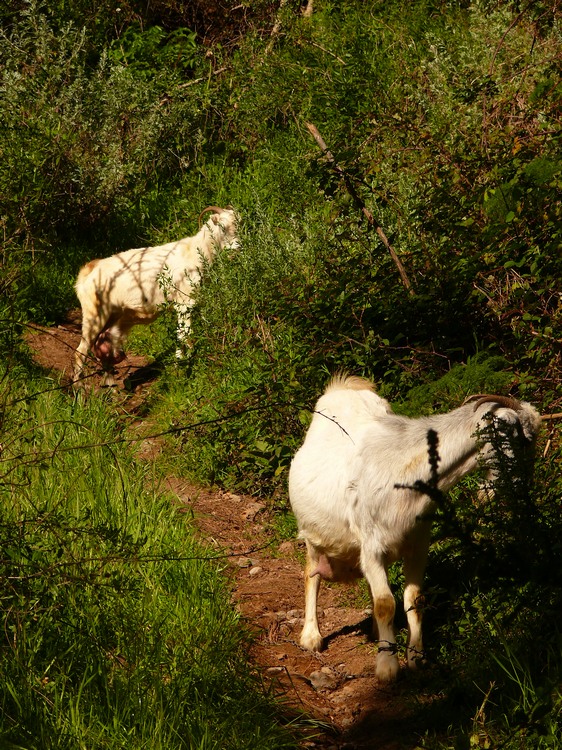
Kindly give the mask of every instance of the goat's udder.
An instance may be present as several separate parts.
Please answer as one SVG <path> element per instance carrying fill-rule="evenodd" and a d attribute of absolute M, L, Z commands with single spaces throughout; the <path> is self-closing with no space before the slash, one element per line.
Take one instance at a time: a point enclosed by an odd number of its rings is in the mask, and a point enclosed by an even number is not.
<path fill-rule="evenodd" d="M 334 576 L 334 572 L 329 559 L 326 554 L 320 554 L 319 559 L 318 565 L 316 567 L 309 575 L 310 579 L 318 574 L 322 579 L 329 580 L 333 580 Z"/>
<path fill-rule="evenodd" d="M 123 349 L 115 349 L 107 331 L 102 331 L 98 336 L 94 344 L 93 349 L 95 355 L 100 361 L 104 369 L 108 370 L 125 359 L 125 353 Z"/>

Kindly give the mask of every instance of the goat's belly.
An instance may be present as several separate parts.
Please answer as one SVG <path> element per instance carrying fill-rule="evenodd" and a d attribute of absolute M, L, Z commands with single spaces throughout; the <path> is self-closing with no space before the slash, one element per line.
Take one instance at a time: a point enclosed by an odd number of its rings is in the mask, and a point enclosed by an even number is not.
<path fill-rule="evenodd" d="M 127 326 L 144 325 L 151 323 L 158 317 L 158 310 L 150 307 L 139 309 L 125 308 L 122 312 L 120 319 L 121 323 Z"/>
<path fill-rule="evenodd" d="M 335 556 L 332 549 L 326 551 L 316 548 L 318 560 L 309 573 L 310 578 L 317 575 L 326 580 L 338 582 L 343 582 L 352 581 L 363 576 L 360 566 L 358 550 L 351 550 L 346 554 L 342 554 L 340 550 Z"/>

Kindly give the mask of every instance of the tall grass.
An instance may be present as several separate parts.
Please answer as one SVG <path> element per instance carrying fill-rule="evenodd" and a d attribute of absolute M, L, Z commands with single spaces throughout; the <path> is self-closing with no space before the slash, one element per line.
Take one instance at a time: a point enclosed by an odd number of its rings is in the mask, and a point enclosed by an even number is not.
<path fill-rule="evenodd" d="M 0 657 L 0 745 L 17 748 L 163 748 L 276 748 L 293 746 L 292 736 L 279 726 L 278 715 L 246 663 L 247 634 L 229 600 L 228 590 L 219 572 L 225 562 L 195 542 L 186 515 L 180 515 L 147 465 L 138 465 L 108 404 L 92 395 L 86 400 L 61 393 L 40 393 L 45 381 L 23 382 L 13 370 L 2 382 L 0 489 L 0 616 L 2 623 Z"/>

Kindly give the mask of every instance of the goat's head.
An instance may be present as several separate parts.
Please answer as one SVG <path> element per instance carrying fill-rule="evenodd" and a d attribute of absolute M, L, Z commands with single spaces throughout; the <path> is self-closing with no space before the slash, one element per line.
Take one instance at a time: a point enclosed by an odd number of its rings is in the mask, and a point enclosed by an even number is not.
<path fill-rule="evenodd" d="M 231 249 L 237 249 L 239 245 L 237 234 L 238 217 L 231 205 L 225 208 L 221 208 L 217 206 L 208 206 L 199 214 L 199 226 L 201 227 L 202 218 L 206 213 L 211 212 L 211 217 L 207 220 L 206 225 L 213 237 L 216 243 L 222 248 L 227 247 Z"/>
<path fill-rule="evenodd" d="M 530 443 L 534 444 L 539 430 L 542 419 L 538 411 L 530 404 L 526 402 L 522 402 L 513 397 L 488 394 L 477 394 L 469 397 L 465 400 L 463 405 L 473 404 L 474 413 L 484 406 L 488 407 L 482 412 L 493 411 L 499 418 L 511 423 L 518 425 L 524 438 Z M 498 408 L 493 409 L 494 405 Z"/>
<path fill-rule="evenodd" d="M 513 458 L 517 455 L 526 462 L 530 461 L 529 468 L 534 460 L 536 440 L 542 419 L 537 410 L 527 402 L 521 402 L 517 398 L 488 394 L 479 394 L 468 397 L 462 404 L 476 416 L 478 425 L 485 430 L 483 423 L 486 417 L 493 415 L 503 422 L 508 432 L 503 432 L 504 437 L 510 436 L 516 439 L 519 447 L 517 450 L 509 438 L 500 449 L 504 456 Z M 488 468 L 486 479 L 479 489 L 478 496 L 479 500 L 490 500 L 494 495 L 493 485 L 498 476 L 497 452 L 484 437 L 484 443 L 480 445 L 479 458 L 482 464 Z"/>

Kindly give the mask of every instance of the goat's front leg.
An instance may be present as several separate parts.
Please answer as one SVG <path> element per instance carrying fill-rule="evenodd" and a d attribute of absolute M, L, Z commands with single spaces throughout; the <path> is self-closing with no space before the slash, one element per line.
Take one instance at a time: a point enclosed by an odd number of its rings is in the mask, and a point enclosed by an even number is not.
<path fill-rule="evenodd" d="M 430 526 L 429 522 L 419 521 L 425 524 L 427 528 L 418 527 L 416 536 L 408 545 L 404 553 L 404 574 L 405 578 L 404 599 L 404 607 L 408 623 L 407 663 L 409 667 L 413 669 L 424 664 L 425 660 L 422 637 L 422 623 L 424 600 L 422 592 L 423 578 L 426 564 L 430 538 Z"/>
<path fill-rule="evenodd" d="M 83 336 L 76 350 L 73 374 L 72 380 L 76 384 L 81 378 L 85 365 L 90 345 L 88 341 Z"/>
<path fill-rule="evenodd" d="M 185 356 L 185 350 L 189 344 L 189 338 L 191 330 L 191 309 L 192 305 L 188 303 L 176 304 L 177 320 L 177 334 L 178 346 L 176 350 L 176 359 L 183 359 Z"/>
<path fill-rule="evenodd" d="M 76 385 L 80 380 L 88 358 L 88 353 L 93 347 L 96 339 L 102 328 L 97 318 L 93 314 L 89 314 L 86 310 L 83 315 L 81 338 L 80 342 L 76 350 L 72 382 Z"/>
<path fill-rule="evenodd" d="M 323 641 L 322 637 L 319 630 L 317 616 L 317 601 L 318 593 L 321 581 L 321 575 L 317 571 L 319 565 L 320 555 L 306 539 L 307 552 L 307 556 L 304 574 L 305 596 L 305 611 L 304 624 L 300 639 L 300 643 L 302 647 L 310 650 L 317 651 L 321 650 Z"/>
<path fill-rule="evenodd" d="M 399 669 L 394 629 L 395 601 L 388 583 L 386 565 L 382 555 L 363 548 L 361 555 L 361 566 L 370 588 L 373 602 L 373 624 L 376 629 L 375 637 L 378 638 L 378 653 L 376 665 L 376 674 L 378 679 L 383 682 L 390 682 L 396 679 Z"/>

